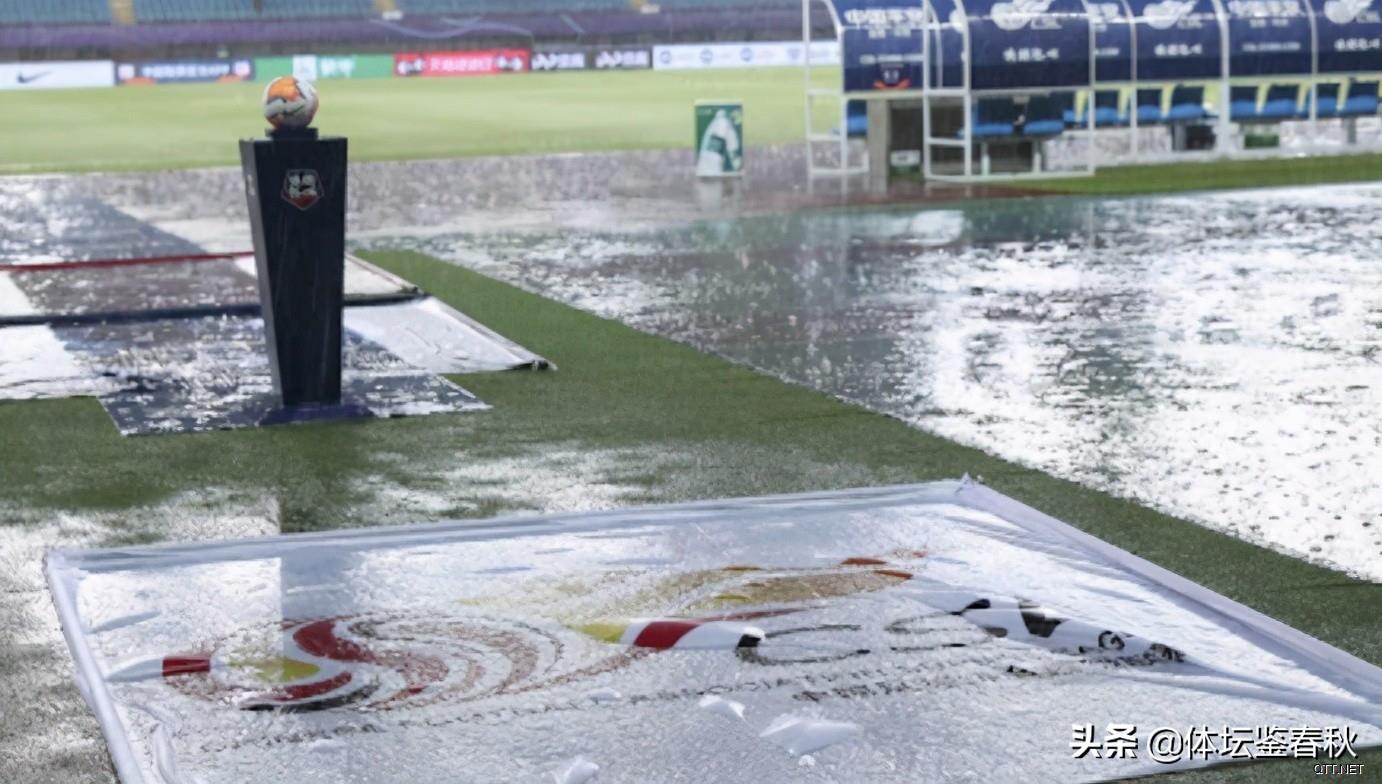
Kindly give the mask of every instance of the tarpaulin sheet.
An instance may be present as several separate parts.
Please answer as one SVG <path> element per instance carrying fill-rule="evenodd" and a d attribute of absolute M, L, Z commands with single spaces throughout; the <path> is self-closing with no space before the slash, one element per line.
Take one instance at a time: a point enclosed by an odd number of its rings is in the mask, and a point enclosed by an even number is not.
<path fill-rule="evenodd" d="M 98 715 L 122 782 L 498 782 L 851 781 L 896 782 L 1097 780 L 1224 761 L 1220 756 L 1157 763 L 1148 740 L 1158 728 L 1246 733 L 1248 750 L 1327 756 L 1382 743 L 1382 678 L 1378 669 L 968 480 L 540 517 L 284 536 L 220 543 L 49 553 L 46 570 L 83 693 Z M 1133 727 L 1132 754 L 1076 755 L 1072 736 L 1086 724 L 1101 743 L 1109 726 Z"/>
<path fill-rule="evenodd" d="M 123 435 L 253 427 L 277 409 L 258 304 L 253 255 L 220 255 L 0 266 L 0 399 L 97 395 Z M 381 417 L 478 410 L 486 407 L 465 389 L 434 375 L 548 367 L 545 360 L 378 267 L 347 254 L 345 268 L 346 307 L 343 312 L 343 399 Z"/>

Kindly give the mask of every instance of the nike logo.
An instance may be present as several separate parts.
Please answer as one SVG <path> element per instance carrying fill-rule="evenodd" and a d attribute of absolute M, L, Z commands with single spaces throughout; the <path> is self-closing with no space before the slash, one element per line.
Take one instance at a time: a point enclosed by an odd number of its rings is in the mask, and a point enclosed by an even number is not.
<path fill-rule="evenodd" d="M 31 83 L 52 73 L 52 71 L 45 71 L 29 74 L 25 74 L 21 72 L 16 75 L 16 81 L 20 84 L 26 84 Z"/>

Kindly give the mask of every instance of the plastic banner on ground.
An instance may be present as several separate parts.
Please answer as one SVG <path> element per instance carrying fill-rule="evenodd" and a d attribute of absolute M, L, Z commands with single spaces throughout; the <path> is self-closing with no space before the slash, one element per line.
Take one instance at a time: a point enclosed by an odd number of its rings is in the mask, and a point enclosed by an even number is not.
<path fill-rule="evenodd" d="M 115 84 L 114 65 L 110 60 L 93 61 L 42 61 L 23 63 L 0 63 L 0 90 L 18 90 L 97 87 L 110 87 Z"/>
<path fill-rule="evenodd" d="M 661 70 L 690 69 L 713 69 L 800 66 L 804 64 L 805 49 L 800 41 L 783 42 L 758 42 L 658 45 L 653 48 L 653 68 Z M 838 44 L 831 42 L 812 42 L 810 53 L 812 65 L 831 65 L 840 63 Z"/>
<path fill-rule="evenodd" d="M 922 85 L 922 39 L 926 13 L 921 3 L 896 0 L 835 0 L 834 4 L 840 21 L 841 31 L 844 89 L 851 91 L 920 89 Z"/>
<path fill-rule="evenodd" d="M 250 59 L 189 59 L 185 60 L 151 61 L 135 63 L 121 63 L 116 66 L 116 78 L 120 85 L 143 85 L 169 83 L 232 82 L 252 81 L 255 75 L 254 62 Z"/>
<path fill-rule="evenodd" d="M 743 108 L 739 102 L 711 101 L 700 101 L 695 106 L 696 173 L 698 177 L 724 177 L 741 175 L 744 167 Z"/>
<path fill-rule="evenodd" d="M 953 482 L 549 516 L 320 533 L 215 543 L 49 553 L 45 568 L 84 694 L 95 711 L 124 784 L 246 781 L 494 782 L 803 781 L 933 782 L 1098 780 L 1254 758 L 1307 757 L 1299 766 L 1348 761 L 1361 748 L 1382 743 L 1382 671 L 979 485 Z"/>
<path fill-rule="evenodd" d="M 1318 39 L 1318 69 L 1320 73 L 1376 72 L 1382 68 L 1382 5 L 1378 0 L 1312 0 Z"/>
<path fill-rule="evenodd" d="M 382 78 L 393 76 L 394 60 L 391 55 L 378 54 L 358 55 L 306 55 L 263 57 L 254 59 L 256 77 L 263 82 L 282 76 L 293 76 L 311 81 L 337 79 Z"/>
<path fill-rule="evenodd" d="M 1135 31 L 1136 41 L 1137 79 L 1142 82 L 1171 81 L 1182 79 L 1214 79 L 1220 77 L 1222 70 L 1220 24 L 1215 11 L 1214 0 L 1128 0 L 1137 23 Z"/>
<path fill-rule="evenodd" d="M 414 76 L 435 77 L 486 75 L 528 71 L 531 53 L 528 49 L 494 49 L 480 50 L 397 53 L 393 57 L 393 75 L 408 77 Z"/>
<path fill-rule="evenodd" d="M 1230 73 L 1236 77 L 1283 75 L 1309 75 L 1313 69 L 1312 44 L 1313 35 L 1307 0 L 1227 0 L 1224 4 L 1228 14 L 1230 50 Z"/>

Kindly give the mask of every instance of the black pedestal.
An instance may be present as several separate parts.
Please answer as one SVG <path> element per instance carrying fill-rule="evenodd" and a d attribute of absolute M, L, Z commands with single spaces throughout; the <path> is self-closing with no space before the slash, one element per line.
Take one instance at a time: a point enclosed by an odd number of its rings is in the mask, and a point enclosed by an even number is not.
<path fill-rule="evenodd" d="M 284 407 L 332 408 L 340 403 L 347 145 L 346 139 L 338 137 L 315 138 L 315 134 L 300 133 L 261 140 L 241 140 L 240 149 L 255 249 L 259 289 L 275 391 Z"/>

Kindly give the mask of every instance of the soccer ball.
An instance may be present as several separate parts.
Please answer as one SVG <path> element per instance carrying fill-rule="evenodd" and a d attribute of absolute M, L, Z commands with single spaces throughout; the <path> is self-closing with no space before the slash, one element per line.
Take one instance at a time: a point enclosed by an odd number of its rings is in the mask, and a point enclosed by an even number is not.
<path fill-rule="evenodd" d="M 306 128 L 311 122 L 319 106 L 317 91 L 310 82 L 289 76 L 284 76 L 275 79 L 268 84 L 263 95 L 264 117 L 276 128 Z"/>

